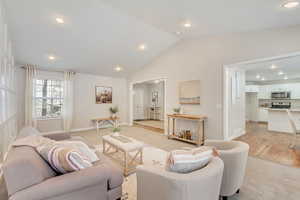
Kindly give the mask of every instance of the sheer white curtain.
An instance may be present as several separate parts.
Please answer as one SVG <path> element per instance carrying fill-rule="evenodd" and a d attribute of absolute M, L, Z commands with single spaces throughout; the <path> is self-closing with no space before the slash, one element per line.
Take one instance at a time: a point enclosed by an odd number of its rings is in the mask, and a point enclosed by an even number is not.
<path fill-rule="evenodd" d="M 2 14 L 1 16 L 2 6 L 0 1 L 0 61 L 0 168 L 1 166 L 1 162 L 5 158 L 6 152 L 7 152 L 12 141 L 16 138 L 18 130 L 17 123 L 17 106 L 16 99 L 17 101 L 16 86 L 15 82 L 16 80 L 16 69 L 14 65 L 14 59 L 12 55 L 12 45 L 9 39 L 8 34 L 8 28 L 7 24 L 4 24 L 5 19 Z"/>
<path fill-rule="evenodd" d="M 74 96 L 74 81 L 75 73 L 73 72 L 64 72 L 64 88 L 63 92 L 64 96 L 63 110 L 62 114 L 63 118 L 63 127 L 66 132 L 70 131 L 71 129 L 73 117 Z"/>
<path fill-rule="evenodd" d="M 26 65 L 25 67 L 26 73 L 26 77 L 25 96 L 25 126 L 29 126 L 36 127 L 35 108 L 35 100 L 34 96 L 35 90 L 34 84 L 35 84 L 37 70 L 36 72 L 36 66 L 32 65 Z"/>

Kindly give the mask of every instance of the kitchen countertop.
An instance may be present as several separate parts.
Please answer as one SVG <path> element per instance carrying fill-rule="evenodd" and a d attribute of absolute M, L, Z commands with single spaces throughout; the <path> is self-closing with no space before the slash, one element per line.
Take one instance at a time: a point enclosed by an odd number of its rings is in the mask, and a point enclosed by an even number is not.
<path fill-rule="evenodd" d="M 286 112 L 288 110 L 291 112 L 300 112 L 300 109 L 280 109 L 276 108 L 278 109 L 274 108 L 265 108 L 266 110 L 273 111 Z"/>

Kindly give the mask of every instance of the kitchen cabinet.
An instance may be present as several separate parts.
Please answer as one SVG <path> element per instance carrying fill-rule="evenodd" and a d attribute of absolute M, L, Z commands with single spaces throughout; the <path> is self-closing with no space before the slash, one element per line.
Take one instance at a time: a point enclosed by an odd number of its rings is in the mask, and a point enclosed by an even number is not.
<path fill-rule="evenodd" d="M 291 85 L 288 91 L 291 91 L 291 98 L 294 99 L 300 99 L 300 83 L 295 84 Z"/>
<path fill-rule="evenodd" d="M 255 92 L 253 93 L 258 92 L 258 90 L 259 90 L 257 85 L 246 85 L 245 90 L 247 92 Z"/>
<path fill-rule="evenodd" d="M 261 122 L 268 122 L 268 109 L 266 108 L 261 108 L 261 106 L 258 110 L 258 121 Z"/>
<path fill-rule="evenodd" d="M 246 92 L 251 92 L 255 93 L 259 92 L 259 86 L 257 85 L 246 85 L 246 89 L 245 87 Z"/>
<path fill-rule="evenodd" d="M 260 87 L 259 85 L 258 99 L 270 99 L 271 97 L 271 87 L 270 89 L 269 85 L 261 85 Z"/>

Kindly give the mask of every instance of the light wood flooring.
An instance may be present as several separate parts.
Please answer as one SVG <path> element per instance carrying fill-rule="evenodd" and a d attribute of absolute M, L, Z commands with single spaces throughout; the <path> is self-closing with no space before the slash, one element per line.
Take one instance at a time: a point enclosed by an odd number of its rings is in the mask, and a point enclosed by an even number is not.
<path fill-rule="evenodd" d="M 249 154 L 256 157 L 267 160 L 294 167 L 300 168 L 300 148 L 297 148 L 297 150 L 291 149 L 289 147 L 290 143 L 295 139 L 293 135 L 286 133 L 272 132 L 267 130 L 267 124 L 264 124 L 251 122 L 246 124 L 246 134 L 236 139 L 237 140 L 245 142 L 250 145 L 250 150 Z M 298 137 L 297 142 L 298 146 L 300 146 L 300 140 Z"/>

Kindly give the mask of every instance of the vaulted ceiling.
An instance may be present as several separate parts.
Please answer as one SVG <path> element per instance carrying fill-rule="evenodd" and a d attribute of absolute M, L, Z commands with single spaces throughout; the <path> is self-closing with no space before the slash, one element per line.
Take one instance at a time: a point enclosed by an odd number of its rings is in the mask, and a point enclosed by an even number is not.
<path fill-rule="evenodd" d="M 289 57 L 280 59 L 276 59 L 269 61 L 265 61 L 253 64 L 247 66 L 248 70 L 246 72 L 246 79 L 247 81 L 256 82 L 260 82 L 260 83 L 272 81 L 281 81 L 285 80 L 286 81 L 296 79 L 300 80 L 300 56 L 293 56 Z"/>
<path fill-rule="evenodd" d="M 127 1 L 121 0 L 53 0 L 49 1 L 43 0 L 5 0 L 10 31 L 14 46 L 17 64 L 22 65 L 27 63 L 36 64 L 43 68 L 50 70 L 73 70 L 81 72 L 113 76 L 125 76 L 141 68 L 178 42 L 182 38 L 196 37 L 204 35 L 213 35 L 262 29 L 274 27 L 283 27 L 300 23 L 299 8 L 289 9 L 281 7 L 284 1 L 276 0 L 263 1 L 259 0 L 249 0 L 245 1 L 237 0 L 225 0 L 211 1 L 191 0 L 187 1 L 179 0 L 131 0 Z M 146 50 L 140 50 L 138 46 L 145 43 Z M 57 23 L 56 18 L 64 19 L 64 24 Z M 114 71 L 116 66 L 122 68 L 120 72 Z M 185 27 L 186 23 L 192 27 Z M 53 60 L 48 58 L 53 55 Z"/>

